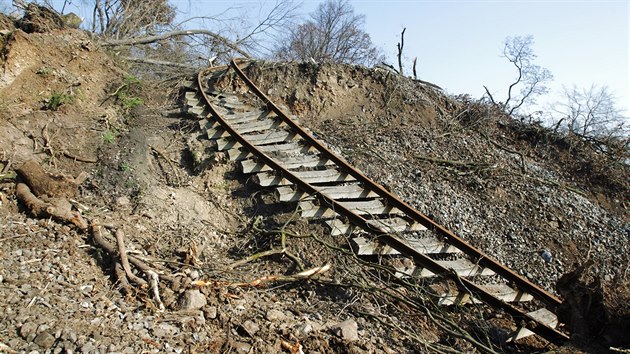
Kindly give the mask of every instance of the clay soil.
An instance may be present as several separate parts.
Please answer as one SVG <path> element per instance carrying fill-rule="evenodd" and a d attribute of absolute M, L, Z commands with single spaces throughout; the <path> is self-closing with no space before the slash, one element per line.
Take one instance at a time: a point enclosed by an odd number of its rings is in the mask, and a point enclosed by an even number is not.
<path fill-rule="evenodd" d="M 432 304 L 430 291 L 418 284 L 411 295 L 408 288 L 352 256 L 345 239 L 331 238 L 321 224 L 297 218 L 294 204 L 275 204 L 271 191 L 258 189 L 235 165 L 210 149 L 195 118 L 179 112 L 181 92 L 177 82 L 156 82 L 147 77 L 136 78 L 134 71 L 81 31 L 61 28 L 31 34 L 13 28 L 10 20 L 2 17 L 0 96 L 0 294 L 0 352 L 136 353 L 140 352 L 337 353 L 467 352 L 490 346 L 499 351 L 528 352 L 554 349 L 543 341 L 531 339 L 515 345 L 503 345 L 498 325 L 511 322 L 504 315 L 484 307 L 442 309 Z M 374 179 L 488 253 L 555 293 L 557 280 L 587 259 L 593 261 L 584 274 L 575 275 L 565 296 L 593 295 L 576 285 L 583 284 L 602 296 L 600 313 L 608 319 L 596 328 L 586 328 L 563 350 L 606 350 L 610 345 L 627 346 L 627 336 L 614 331 L 627 325 L 624 292 L 630 279 L 627 256 L 630 251 L 628 167 L 607 165 L 587 148 L 548 134 L 538 126 L 525 125 L 503 116 L 496 109 L 461 97 L 450 97 L 429 86 L 379 70 L 352 66 L 258 63 L 248 71 L 273 99 L 283 104 L 309 129 Z M 28 162 L 41 166 L 48 176 L 58 176 L 77 185 L 64 197 L 89 225 L 99 224 L 103 238 L 116 245 L 115 233 L 123 233 L 126 251 L 152 268 L 160 277 L 158 288 L 164 311 L 149 288 L 126 283 L 117 271 L 118 253 L 105 250 L 94 238 L 95 227 L 82 228 L 62 218 L 36 216 L 16 197 L 16 184 L 26 177 L 12 173 Z M 314 280 L 293 279 L 300 271 L 325 265 L 331 268 Z M 255 253 L 285 248 L 285 252 L 248 260 Z M 409 298 L 424 304 L 423 312 L 409 306 Z M 584 307 L 568 308 L 570 319 Z"/>

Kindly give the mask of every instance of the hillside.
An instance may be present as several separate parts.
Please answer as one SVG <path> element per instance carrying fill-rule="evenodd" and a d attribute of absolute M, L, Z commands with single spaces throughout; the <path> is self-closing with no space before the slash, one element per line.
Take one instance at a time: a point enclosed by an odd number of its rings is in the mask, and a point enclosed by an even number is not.
<path fill-rule="evenodd" d="M 235 286 L 271 275 L 292 274 L 292 261 L 286 257 L 267 257 L 234 265 L 268 246 L 272 227 L 290 224 L 291 232 L 301 236 L 289 239 L 293 255 L 312 267 L 338 256 L 321 241 L 327 230 L 303 220 L 294 220 L 294 205 L 276 205 L 268 194 L 252 185 L 234 164 L 206 148 L 197 121 L 178 111 L 182 99 L 177 82 L 155 82 L 140 76 L 82 31 L 40 25 L 32 34 L 16 28 L 13 21 L 0 15 L 2 35 L 0 91 L 0 350 L 8 352 L 238 352 L 293 352 L 300 346 L 307 353 L 433 352 L 470 351 L 491 342 L 495 349 L 510 352 L 545 351 L 545 343 L 534 338 L 512 346 L 497 344 L 493 328 L 482 321 L 502 321 L 502 315 L 482 306 L 449 310 L 431 308 L 439 319 L 406 311 L 404 302 L 388 303 L 375 292 L 365 292 L 344 283 L 346 274 L 362 274 L 353 260 L 335 259 L 330 283 L 290 282 L 259 287 Z M 585 142 L 511 119 L 491 105 L 464 97 L 449 97 L 433 87 L 382 70 L 346 65 L 260 62 L 249 67 L 249 73 L 273 100 L 285 105 L 305 126 L 362 171 L 424 213 L 547 290 L 574 297 L 566 312 L 580 334 L 564 350 L 600 351 L 609 346 L 629 346 L 627 307 L 623 305 L 629 297 L 630 209 L 630 172 L 627 165 L 615 164 Z M 94 228 L 83 228 L 81 223 L 103 225 L 103 235 L 111 241 L 120 230 L 129 253 L 146 260 L 160 272 L 159 292 L 166 310 L 162 312 L 147 290 L 120 281 L 117 256 L 97 243 Z M 55 176 L 50 184 L 64 187 L 45 189 L 38 198 L 83 220 L 33 215 L 34 208 L 18 198 L 17 184 L 38 167 Z M 584 276 L 566 277 L 557 289 L 557 280 L 584 264 L 590 264 Z M 602 299 L 590 307 L 581 306 L 582 296 Z M 213 285 L 197 289 L 190 283 L 202 279 Z M 595 315 L 602 321 L 586 325 Z"/>

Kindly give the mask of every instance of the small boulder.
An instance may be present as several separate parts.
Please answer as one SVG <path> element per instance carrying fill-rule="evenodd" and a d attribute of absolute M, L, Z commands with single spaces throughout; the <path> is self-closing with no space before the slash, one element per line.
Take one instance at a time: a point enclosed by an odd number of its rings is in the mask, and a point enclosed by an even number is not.
<path fill-rule="evenodd" d="M 34 338 L 34 342 L 41 347 L 45 349 L 51 348 L 55 341 L 55 337 L 49 333 L 45 331 L 40 333 Z"/>
<path fill-rule="evenodd" d="M 331 328 L 334 334 L 347 341 L 355 341 L 359 339 L 358 330 L 358 326 L 357 322 L 351 319 L 347 320 L 332 326 Z"/>
<path fill-rule="evenodd" d="M 197 310 L 203 308 L 207 303 L 206 297 L 197 289 L 187 290 L 182 296 L 180 300 L 180 305 L 183 310 Z"/>

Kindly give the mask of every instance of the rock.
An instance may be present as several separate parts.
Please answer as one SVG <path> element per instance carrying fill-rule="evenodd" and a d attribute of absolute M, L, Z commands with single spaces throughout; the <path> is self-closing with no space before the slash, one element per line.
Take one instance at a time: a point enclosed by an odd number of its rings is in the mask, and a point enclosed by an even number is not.
<path fill-rule="evenodd" d="M 359 339 L 358 330 L 358 324 L 353 319 L 349 319 L 331 327 L 332 331 L 338 336 L 343 339 L 347 341 L 355 341 Z"/>
<path fill-rule="evenodd" d="M 233 344 L 232 342 L 232 347 L 236 353 L 243 354 L 251 353 L 252 347 L 250 344 L 242 342 L 234 342 Z"/>
<path fill-rule="evenodd" d="M 45 331 L 40 333 L 35 337 L 34 342 L 41 347 L 45 349 L 51 348 L 55 341 L 55 337 L 48 332 L 46 331 Z"/>
<path fill-rule="evenodd" d="M 23 324 L 21 328 L 20 329 L 20 336 L 21 336 L 28 341 L 30 341 L 34 339 L 36 335 L 36 332 L 38 325 L 32 322 L 28 322 L 28 323 Z"/>
<path fill-rule="evenodd" d="M 281 311 L 276 309 L 272 309 L 268 311 L 267 310 L 266 316 L 265 314 L 266 319 L 272 322 L 281 321 L 285 320 L 288 317 Z"/>
<path fill-rule="evenodd" d="M 127 206 L 130 204 L 130 200 L 129 198 L 125 196 L 121 196 L 116 199 L 116 204 L 120 206 Z"/>
<path fill-rule="evenodd" d="M 196 310 L 200 309 L 206 305 L 207 303 L 206 297 L 197 289 L 187 290 L 182 296 L 180 300 L 181 308 L 184 310 Z"/>
<path fill-rule="evenodd" d="M 91 341 L 87 341 L 86 343 L 82 345 L 80 350 L 81 350 L 82 353 L 93 353 L 95 350 L 96 349 L 94 345 Z"/>
<path fill-rule="evenodd" d="M 153 330 L 153 335 L 157 337 L 171 337 L 175 335 L 179 332 L 179 328 L 173 325 L 166 323 L 162 323 L 154 327 Z"/>
<path fill-rule="evenodd" d="M 209 319 L 215 319 L 217 316 L 217 307 L 215 306 L 210 306 L 205 309 L 205 311 L 206 317 Z"/>
<path fill-rule="evenodd" d="M 295 337 L 299 338 L 303 338 L 313 331 L 313 327 L 311 324 L 307 323 L 298 323 L 298 324 L 294 326 L 294 333 Z"/>
<path fill-rule="evenodd" d="M 248 320 L 241 324 L 241 328 L 246 332 L 246 334 L 252 337 L 259 331 L 260 327 L 254 322 L 250 320 Z"/>
<path fill-rule="evenodd" d="M 551 262 L 552 258 L 552 254 L 547 250 L 543 250 L 541 254 L 541 256 L 546 263 L 547 263 Z"/>

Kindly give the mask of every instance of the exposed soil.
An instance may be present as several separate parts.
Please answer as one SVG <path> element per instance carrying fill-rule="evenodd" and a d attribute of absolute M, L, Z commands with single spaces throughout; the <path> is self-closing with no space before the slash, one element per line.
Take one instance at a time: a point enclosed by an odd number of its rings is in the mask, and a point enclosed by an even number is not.
<path fill-rule="evenodd" d="M 383 353 L 473 351 L 476 346 L 462 336 L 503 351 L 528 352 L 545 350 L 547 343 L 531 338 L 517 345 L 502 346 L 497 325 L 511 322 L 505 315 L 483 307 L 443 310 L 431 304 L 429 291 L 419 286 L 414 297 L 426 298 L 427 312 L 414 313 L 403 300 L 385 296 L 379 289 L 405 292 L 384 278 L 377 288 L 361 289 L 359 285 L 376 273 L 345 253 L 345 239 L 331 239 L 322 225 L 294 218 L 295 205 L 276 205 L 268 190 L 259 190 L 229 162 L 209 149 L 194 118 L 173 113 L 178 95 L 175 83 L 166 90 L 145 79 L 138 82 L 82 31 L 50 27 L 33 19 L 43 30 L 28 34 L 0 16 L 2 34 L 0 90 L 0 173 L 4 176 L 0 183 L 0 352 L 219 352 L 256 353 L 292 352 L 287 343 L 310 353 Z M 367 174 L 428 215 L 553 293 L 558 279 L 589 259 L 594 264 L 557 293 L 572 298 L 566 321 L 581 334 L 572 344 L 590 352 L 629 345 L 627 332 L 615 333 L 610 325 L 627 326 L 630 237 L 628 167 L 608 164 L 585 146 L 504 117 L 492 107 L 471 102 L 465 97 L 448 97 L 430 87 L 377 70 L 353 66 L 258 63 L 248 71 L 273 99 L 283 103 L 310 129 Z M 160 274 L 159 290 L 165 311 L 147 289 L 122 282 L 116 273 L 117 254 L 110 254 L 95 241 L 92 227 L 85 230 L 59 217 L 36 217 L 16 198 L 16 182 L 28 182 L 11 174 L 28 161 L 74 186 L 61 195 L 86 222 L 104 225 L 102 235 L 114 245 L 116 231 L 123 231 L 127 252 L 150 265 Z M 332 267 L 316 281 L 286 279 L 252 287 L 246 284 L 267 276 L 286 276 L 326 264 Z M 288 253 L 259 258 L 239 265 L 233 264 L 254 254 L 286 246 Z M 605 321 L 596 328 L 581 328 L 597 311 L 605 313 Z M 39 191 L 28 183 L 37 197 L 47 200 L 51 187 Z M 599 297 L 599 304 L 584 306 L 583 296 Z M 132 98 L 142 98 L 142 105 L 130 104 Z M 208 281 L 206 286 L 191 285 L 197 280 Z"/>

